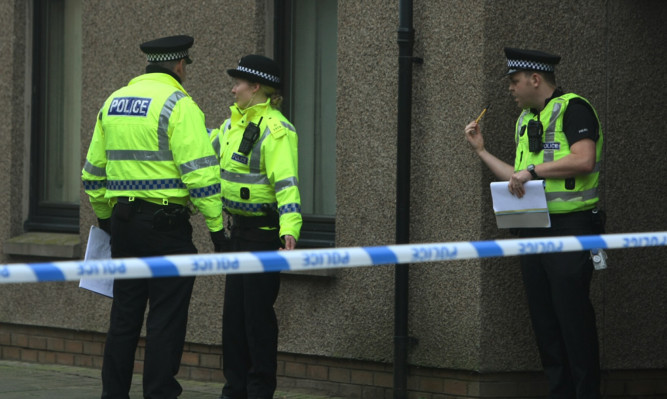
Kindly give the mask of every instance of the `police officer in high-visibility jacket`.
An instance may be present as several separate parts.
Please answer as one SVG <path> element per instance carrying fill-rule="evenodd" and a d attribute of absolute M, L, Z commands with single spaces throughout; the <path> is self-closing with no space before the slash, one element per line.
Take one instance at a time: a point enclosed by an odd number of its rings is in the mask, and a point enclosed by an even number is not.
<path fill-rule="evenodd" d="M 564 92 L 556 86 L 555 67 L 561 57 L 540 51 L 506 48 L 509 85 L 509 91 L 523 110 L 517 121 L 514 131 L 516 150 L 515 161 L 512 166 L 486 151 L 479 122 L 474 121 L 465 126 L 464 135 L 476 153 L 498 178 L 508 181 L 508 190 L 520 199 L 525 193 L 524 184 L 530 180 L 544 180 L 547 203 L 551 221 L 551 228 L 518 228 L 519 237 L 534 237 L 599 234 L 601 222 L 596 207 L 599 201 L 598 186 L 602 152 L 603 136 L 597 113 L 590 103 L 579 95 Z M 535 254 L 520 257 L 521 268 L 531 319 L 544 369 L 549 384 L 550 398 L 596 399 L 600 397 L 600 373 L 598 341 L 594 311 L 589 295 L 593 266 L 589 250 L 574 252 Z"/>
<path fill-rule="evenodd" d="M 298 182 L 298 138 L 294 127 L 278 109 L 281 99 L 277 91 L 280 86 L 279 68 L 273 60 L 259 55 L 247 55 L 240 60 L 237 68 L 226 71 L 234 80 L 232 91 L 237 102 L 231 107 L 231 117 L 210 134 L 212 141 L 220 156 L 223 208 L 230 215 L 231 231 L 229 251 L 255 251 L 285 249 L 294 249 L 299 236 L 302 223 Z M 275 273 L 233 274 L 226 276 L 223 315 L 223 367 L 226 383 L 222 391 L 222 398 L 272 398 L 276 385 L 278 327 L 273 306 L 279 291 L 279 273 Z"/>
<path fill-rule="evenodd" d="M 224 238 L 220 201 L 220 168 L 206 130 L 204 115 L 182 86 L 186 76 L 186 65 L 192 63 L 187 52 L 195 40 L 188 36 L 172 36 L 144 43 L 139 46 L 147 56 L 146 73 L 131 80 L 128 85 L 111 94 L 100 110 L 82 174 L 83 184 L 101 228 L 111 234 L 111 257 L 145 257 L 170 254 L 196 253 L 189 220 L 191 204 L 203 215 L 215 244 Z M 145 398 L 176 398 L 183 390 L 175 378 L 178 371 L 184 344 L 189 304 L 195 277 L 162 277 L 149 279 L 118 279 L 114 282 L 110 324 L 105 345 L 102 372 L 102 398 L 127 398 L 131 384 L 135 353 L 148 301 L 149 311 L 146 321 L 146 341 L 144 361 L 143 390 Z M 155 277 L 160 277 L 160 269 L 155 269 Z"/>

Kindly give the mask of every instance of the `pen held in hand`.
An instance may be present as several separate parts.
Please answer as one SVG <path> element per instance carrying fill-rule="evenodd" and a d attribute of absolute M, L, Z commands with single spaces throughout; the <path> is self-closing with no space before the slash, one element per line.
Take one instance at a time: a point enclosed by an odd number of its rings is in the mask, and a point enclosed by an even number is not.
<path fill-rule="evenodd" d="M 487 105 L 482 111 L 475 121 L 475 123 L 479 123 L 479 122 L 487 111 L 490 105 Z"/>

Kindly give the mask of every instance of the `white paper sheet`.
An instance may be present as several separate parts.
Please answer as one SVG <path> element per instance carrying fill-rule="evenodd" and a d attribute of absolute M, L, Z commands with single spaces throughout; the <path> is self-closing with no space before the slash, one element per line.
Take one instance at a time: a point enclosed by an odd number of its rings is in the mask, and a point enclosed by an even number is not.
<path fill-rule="evenodd" d="M 89 260 L 111 259 L 110 236 L 103 230 L 95 226 L 91 226 L 84 261 Z M 82 278 L 80 281 L 79 287 L 109 297 L 113 297 L 113 284 L 114 280 L 111 278 L 93 279 L 95 278 Z"/>
<path fill-rule="evenodd" d="M 499 228 L 515 228 L 519 227 L 534 228 L 547 228 L 551 226 L 548 210 L 543 180 L 532 180 L 524 183 L 525 194 L 521 199 L 511 194 L 508 189 L 508 182 L 495 182 L 491 183 L 491 191 L 493 203 L 493 207 L 496 218 L 497 224 Z"/>

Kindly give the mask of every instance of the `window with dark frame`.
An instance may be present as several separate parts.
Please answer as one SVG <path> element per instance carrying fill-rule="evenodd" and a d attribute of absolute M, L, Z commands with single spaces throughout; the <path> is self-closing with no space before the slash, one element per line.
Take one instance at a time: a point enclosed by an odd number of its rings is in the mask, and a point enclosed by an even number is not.
<path fill-rule="evenodd" d="M 33 26 L 33 64 L 31 129 L 29 214 L 24 226 L 26 231 L 36 231 L 77 233 L 79 229 L 80 157 L 81 61 L 81 0 L 35 0 Z"/>
<path fill-rule="evenodd" d="M 299 138 L 299 185 L 302 202 L 302 213 L 304 221 L 298 247 L 303 248 L 335 247 L 336 173 L 336 114 L 337 0 L 275 0 L 275 45 L 274 52 L 276 60 L 280 63 L 282 72 L 283 113 L 296 127 Z"/>

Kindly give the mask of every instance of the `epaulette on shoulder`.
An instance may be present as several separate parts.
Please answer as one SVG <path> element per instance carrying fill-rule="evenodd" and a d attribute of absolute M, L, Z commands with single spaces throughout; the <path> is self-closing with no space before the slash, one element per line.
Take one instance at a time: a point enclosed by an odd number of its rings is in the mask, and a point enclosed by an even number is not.
<path fill-rule="evenodd" d="M 282 124 L 280 120 L 276 118 L 269 118 L 267 122 L 267 126 L 269 127 L 271 134 L 274 138 L 278 138 L 283 136 L 287 133 L 285 128 Z"/>

